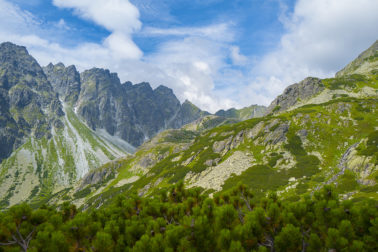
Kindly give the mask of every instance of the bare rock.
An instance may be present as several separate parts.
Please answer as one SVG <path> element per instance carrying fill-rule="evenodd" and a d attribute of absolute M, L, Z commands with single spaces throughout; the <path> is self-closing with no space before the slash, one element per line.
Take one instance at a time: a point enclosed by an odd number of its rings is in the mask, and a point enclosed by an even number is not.
<path fill-rule="evenodd" d="M 297 133 L 300 138 L 301 138 L 302 142 L 305 140 L 306 140 L 308 133 L 309 132 L 305 129 L 302 129 L 297 132 Z"/>
<path fill-rule="evenodd" d="M 272 132 L 269 133 L 265 139 L 265 142 L 268 143 L 275 145 L 286 140 L 286 133 L 287 133 L 289 129 L 289 125 L 287 124 L 281 124 Z"/>
<path fill-rule="evenodd" d="M 261 131 L 264 125 L 264 121 L 263 123 L 262 121 L 257 124 L 251 129 L 246 132 L 246 137 L 250 139 L 254 139 Z"/>
<path fill-rule="evenodd" d="M 309 77 L 298 83 L 289 86 L 284 90 L 283 94 L 277 97 L 270 105 L 267 109 L 266 115 L 271 113 L 284 111 L 298 103 L 299 101 L 308 99 L 324 90 L 324 86 L 320 79 L 311 77 Z"/>
<path fill-rule="evenodd" d="M 218 141 L 214 142 L 213 147 L 212 147 L 214 152 L 217 153 L 221 153 L 225 150 L 228 150 L 232 140 L 233 136 L 231 136 L 226 139 L 221 141 Z"/>
<path fill-rule="evenodd" d="M 207 166 L 212 166 L 213 164 L 213 160 L 208 160 L 203 163 Z"/>

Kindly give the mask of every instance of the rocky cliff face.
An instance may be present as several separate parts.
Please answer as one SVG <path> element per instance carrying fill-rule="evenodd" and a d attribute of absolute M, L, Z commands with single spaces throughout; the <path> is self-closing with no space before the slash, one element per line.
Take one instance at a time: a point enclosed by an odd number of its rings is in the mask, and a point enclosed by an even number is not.
<path fill-rule="evenodd" d="M 63 114 L 62 107 L 55 92 L 46 77 L 42 69 L 33 57 L 29 55 L 25 47 L 17 46 L 11 43 L 2 43 L 0 46 L 0 106 L 0 140 L 1 144 L 0 151 L 0 161 L 8 156 L 25 141 L 25 138 L 31 135 L 37 138 L 40 138 L 46 135 L 52 127 L 62 128 L 62 123 L 59 119 Z"/>
<path fill-rule="evenodd" d="M 378 199 L 377 191 L 378 177 L 378 138 L 377 127 L 378 72 L 376 68 L 364 74 L 349 74 L 327 79 L 308 78 L 301 82 L 288 87 L 283 94 L 277 97 L 267 110 L 269 115 L 231 124 L 229 119 L 212 115 L 204 117 L 178 130 L 171 130 L 162 132 L 141 146 L 133 156 L 107 164 L 84 180 L 79 189 L 87 194 L 83 195 L 73 190 L 64 195 L 73 202 L 86 208 L 102 206 L 109 198 L 108 194 L 115 195 L 119 193 L 137 193 L 141 195 L 154 195 L 165 189 L 170 185 L 182 180 L 187 187 L 202 187 L 205 193 L 212 194 L 223 190 L 227 191 L 241 181 L 254 192 L 255 200 L 273 190 L 278 194 L 291 200 L 298 200 L 299 195 L 315 192 L 325 185 L 332 184 L 337 192 L 342 194 L 344 198 L 353 198 L 358 201 L 364 198 Z M 197 111 L 187 101 L 178 115 L 185 115 L 185 111 Z M 221 112 L 234 118 L 238 111 Z M 369 58 L 369 63 L 375 63 L 374 58 Z"/>
<path fill-rule="evenodd" d="M 324 90 L 324 86 L 321 80 L 317 78 L 309 77 L 304 80 L 298 83 L 289 86 L 284 90 L 283 94 L 278 96 L 269 106 L 266 111 L 266 114 L 269 114 L 273 112 L 277 112 L 284 111 L 291 107 L 295 105 L 302 100 L 305 100 L 310 98 Z"/>
<path fill-rule="evenodd" d="M 58 93 L 61 100 L 67 103 L 72 104 L 76 103 L 77 100 L 80 93 L 80 74 L 73 65 L 65 67 L 63 63 L 59 63 L 55 65 L 51 64 L 43 68 L 44 71 L 54 90 L 54 91 Z"/>
<path fill-rule="evenodd" d="M 88 126 L 94 130 L 103 129 L 111 135 L 121 138 L 136 147 L 142 144 L 145 140 L 149 139 L 162 130 L 169 128 L 178 128 L 197 119 L 206 114 L 189 102 L 186 102 L 181 105 L 171 89 L 161 85 L 155 89 L 152 89 L 149 83 L 141 83 L 133 85 L 131 82 L 121 83 L 116 73 L 111 73 L 107 70 L 103 69 L 95 68 L 85 71 L 79 75 L 74 66 L 66 67 L 60 63 L 56 65 L 50 64 L 44 68 L 45 73 L 62 100 L 75 107 L 77 114 L 84 119 Z"/>
<path fill-rule="evenodd" d="M 2 43 L 0 47 L 0 203 L 1 208 L 28 200 L 34 203 L 40 202 L 56 190 L 66 188 L 72 185 L 89 171 L 102 165 L 116 158 L 127 155 L 130 150 L 126 148 L 127 144 L 120 141 L 114 141 L 106 134 L 98 134 L 87 127 L 73 111 L 70 104 L 78 99 L 80 79 L 78 74 L 74 67 L 65 68 L 61 63 L 56 66 L 49 65 L 45 70 L 49 71 L 53 86 L 49 82 L 43 70 L 36 61 L 27 51 L 25 47 L 17 46 L 11 43 Z M 60 95 L 62 101 L 58 100 Z"/>
<path fill-rule="evenodd" d="M 343 97 L 366 98 L 376 96 L 377 92 L 376 85 L 377 81 L 376 76 L 378 72 L 378 41 L 377 41 L 354 60 L 348 64 L 345 68 L 338 72 L 336 74 L 335 78 L 330 78 L 321 80 L 317 78 L 309 77 L 299 83 L 289 86 L 284 90 L 283 94 L 278 96 L 270 105 L 267 109 L 266 114 L 279 113 L 287 110 L 291 110 L 305 105 L 325 103 L 337 97 Z"/>
<path fill-rule="evenodd" d="M 375 43 L 366 50 L 359 55 L 356 59 L 351 62 L 344 68 L 338 72 L 336 73 L 336 77 L 340 77 L 345 75 L 358 74 L 368 74 L 372 71 L 377 71 L 378 65 L 378 39 Z"/>
<path fill-rule="evenodd" d="M 168 127 L 177 129 L 202 117 L 207 115 L 211 115 L 208 112 L 200 110 L 200 109 L 190 102 L 190 101 L 186 100 L 181 106 L 174 117 L 169 121 L 168 126 Z"/>
<path fill-rule="evenodd" d="M 92 69 L 81 73 L 82 90 L 77 103 L 77 113 L 84 118 L 84 119 L 92 129 L 101 128 L 105 129 L 109 134 L 118 136 L 135 146 L 141 145 L 145 140 L 150 138 L 159 131 L 166 128 L 167 123 L 176 114 L 180 107 L 179 102 L 171 90 L 163 86 L 161 86 L 154 90 L 151 87 L 148 83 L 142 83 L 133 85 L 129 82 L 122 85 L 116 74 L 111 73 L 107 70 L 99 69 Z"/>

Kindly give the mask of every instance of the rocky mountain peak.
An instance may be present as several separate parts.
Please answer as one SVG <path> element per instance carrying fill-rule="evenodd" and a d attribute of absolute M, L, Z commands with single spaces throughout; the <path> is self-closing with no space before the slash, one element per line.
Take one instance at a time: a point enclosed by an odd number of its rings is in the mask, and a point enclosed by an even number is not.
<path fill-rule="evenodd" d="M 111 73 L 108 69 L 96 68 L 92 68 L 92 69 L 84 71 L 84 72 L 80 74 L 81 80 L 81 81 L 83 85 L 93 83 L 98 86 L 100 86 L 104 88 L 110 86 L 108 85 L 115 86 L 119 86 L 121 83 L 119 78 L 118 77 L 117 73 Z"/>
<path fill-rule="evenodd" d="M 286 110 L 291 107 L 298 103 L 299 101 L 307 99 L 321 92 L 325 88 L 322 82 L 319 78 L 309 77 L 298 83 L 293 84 L 289 86 L 284 90 L 283 94 L 278 96 L 268 107 L 266 113 L 267 114 L 274 112 L 278 112 Z"/>
<path fill-rule="evenodd" d="M 50 134 L 49 128 L 63 126 L 58 117 L 63 115 L 62 108 L 57 96 L 37 61 L 29 54 L 25 47 L 7 42 L 0 44 L 0 116 L 4 119 L 4 123 L 0 123 L 0 141 L 3 145 L 0 155 L 0 160 L 9 155 L 11 151 L 15 149 L 22 144 L 25 138 L 30 135 L 40 138 Z"/>
<path fill-rule="evenodd" d="M 76 69 L 77 68 L 73 65 L 66 67 L 63 63 L 59 63 L 55 65 L 51 63 L 43 68 L 44 72 L 54 89 L 54 91 L 58 93 L 61 100 L 68 103 L 73 104 L 77 101 L 80 92 L 81 86 L 80 79 L 80 75 Z"/>
<path fill-rule="evenodd" d="M 359 55 L 356 59 L 351 62 L 345 67 L 343 69 L 336 73 L 336 77 L 340 77 L 345 75 L 358 74 L 367 74 L 374 70 L 376 71 L 376 70 L 378 66 L 378 40 L 376 40 L 370 47 Z"/>
<path fill-rule="evenodd" d="M 169 127 L 172 128 L 180 128 L 180 127 L 196 120 L 204 116 L 209 115 L 211 114 L 209 112 L 203 111 L 196 106 L 188 100 L 185 100 L 183 104 L 181 106 L 174 119 L 170 122 Z"/>
<path fill-rule="evenodd" d="M 52 91 L 51 87 L 45 77 L 42 69 L 37 62 L 28 52 L 25 47 L 16 45 L 9 42 L 4 43 L 0 44 L 0 62 L 1 68 L 0 77 L 2 80 L 2 87 L 9 89 L 16 85 L 23 85 L 40 90 L 44 90 L 48 92 Z"/>

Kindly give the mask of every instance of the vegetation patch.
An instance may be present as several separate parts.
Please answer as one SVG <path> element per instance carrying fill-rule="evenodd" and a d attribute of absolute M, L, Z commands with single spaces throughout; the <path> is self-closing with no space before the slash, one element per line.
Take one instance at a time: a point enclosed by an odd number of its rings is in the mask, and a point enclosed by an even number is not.
<path fill-rule="evenodd" d="M 87 187 L 79 191 L 77 191 L 77 192 L 73 194 L 74 198 L 78 199 L 83 198 L 90 194 L 91 192 L 91 188 L 89 187 Z"/>
<path fill-rule="evenodd" d="M 274 167 L 279 159 L 283 158 L 283 155 L 273 152 L 272 154 L 271 152 L 271 157 L 269 159 L 268 164 L 271 168 L 275 168 Z"/>
<path fill-rule="evenodd" d="M 165 137 L 163 141 L 165 142 L 180 143 L 184 142 L 189 142 L 193 140 L 198 134 L 196 132 L 182 129 L 180 130 L 174 130 L 169 132 L 168 136 Z"/>
<path fill-rule="evenodd" d="M 367 139 L 366 145 L 361 144 L 357 149 L 359 155 L 368 156 L 372 156 L 374 160 L 375 165 L 378 165 L 378 131 L 376 130 L 374 131 L 368 135 L 368 141 Z"/>
<path fill-rule="evenodd" d="M 338 178 L 338 182 L 336 187 L 336 191 L 339 193 L 343 193 L 348 192 L 355 190 L 359 187 L 359 185 L 356 180 L 356 176 L 353 172 L 349 170 L 345 170 L 344 174 L 342 175 Z"/>
<path fill-rule="evenodd" d="M 331 251 L 376 251 L 375 221 L 378 217 L 377 202 L 360 196 L 356 201 L 341 201 L 332 187 L 326 187 L 313 195 L 302 198 L 297 195 L 285 200 L 274 193 L 270 193 L 259 200 L 243 184 L 239 184 L 228 191 L 209 197 L 198 188 L 185 189 L 182 182 L 168 188 L 160 190 L 154 197 L 140 197 L 135 194 L 122 193 L 115 197 L 115 192 L 126 191 L 128 186 L 109 192 L 107 196 L 114 198 L 113 202 L 96 209 L 102 203 L 100 196 L 92 203 L 91 211 L 81 212 L 74 206 L 66 202 L 57 208 L 43 206 L 34 210 L 27 204 L 16 205 L 0 214 L 0 251 L 164 251 Z"/>

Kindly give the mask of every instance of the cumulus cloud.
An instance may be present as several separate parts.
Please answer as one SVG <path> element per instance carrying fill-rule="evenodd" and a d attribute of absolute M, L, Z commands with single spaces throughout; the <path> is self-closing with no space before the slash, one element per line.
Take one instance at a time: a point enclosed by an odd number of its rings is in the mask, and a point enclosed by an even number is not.
<path fill-rule="evenodd" d="M 253 68 L 251 84 L 246 89 L 261 101 L 271 100 L 277 95 L 288 85 L 299 81 L 308 76 L 329 77 L 367 48 L 377 39 L 378 23 L 378 3 L 374 0 L 362 0 L 357 2 L 353 0 L 298 0 L 293 12 L 284 14 L 281 19 L 287 31 L 282 37 L 277 49 L 263 56 Z"/>
<path fill-rule="evenodd" d="M 103 45 L 112 51 L 112 56 L 119 58 L 130 59 L 138 59 L 142 56 L 142 52 L 132 40 L 132 34 L 140 29 L 142 24 L 139 19 L 139 12 L 137 8 L 127 0 L 79 0 L 81 1 L 73 0 L 53 0 L 53 2 L 57 7 L 64 8 L 69 8 L 73 9 L 75 14 L 83 18 L 94 22 L 112 32 L 109 37 L 106 38 Z"/>
<path fill-rule="evenodd" d="M 6 0 L 0 0 L 0 41 L 10 41 L 26 46 L 43 66 L 52 61 L 56 63 L 61 61 L 67 64 L 75 64 L 80 71 L 93 67 L 102 67 L 118 73 L 122 81 L 130 80 L 134 82 L 148 81 L 155 87 L 162 84 L 174 89 L 175 93 L 181 101 L 188 99 L 203 109 L 213 112 L 221 108 L 240 107 L 258 103 L 266 105 L 287 86 L 308 76 L 326 77 L 333 74 L 376 40 L 378 19 L 378 5 L 375 0 L 361 0 L 357 3 L 352 0 L 298 0 L 292 13 L 287 13 L 283 5 L 283 14 L 280 18 L 286 30 L 275 50 L 251 61 L 252 55 L 243 55 L 237 45 L 237 25 L 231 22 L 213 24 L 201 27 L 180 27 L 164 29 L 157 27 L 142 27 L 138 9 L 127 0 L 54 0 L 53 3 L 60 8 L 71 8 L 75 14 L 108 30 L 111 34 L 98 43 L 81 43 L 71 48 L 65 47 L 60 43 L 52 43 L 51 35 L 40 26 L 40 21 L 30 13 L 23 10 Z M 132 39 L 135 33 L 152 39 L 164 37 L 154 52 L 145 55 Z M 56 24 L 57 29 L 69 30 L 69 24 L 63 21 Z"/>
<path fill-rule="evenodd" d="M 240 53 L 240 48 L 237 46 L 232 46 L 230 49 L 231 58 L 233 62 L 233 64 L 238 65 L 244 65 L 248 62 L 248 58 Z"/>
<path fill-rule="evenodd" d="M 73 0 L 53 0 L 53 2 L 57 7 L 66 8 L 72 8 L 76 14 L 88 20 L 93 21 L 99 25 L 102 26 L 111 31 L 122 31 L 129 34 L 140 29 L 141 27 L 141 23 L 139 19 L 139 13 L 138 9 L 127 0 L 79 0 L 81 1 Z"/>
<path fill-rule="evenodd" d="M 220 42 L 216 43 L 208 39 L 194 36 L 189 37 L 167 42 L 160 47 L 156 53 L 146 58 L 146 61 L 153 65 L 159 65 L 162 70 L 175 82 L 169 83 L 174 89 L 180 98 L 184 99 L 188 99 L 194 103 L 213 112 L 222 107 L 222 100 L 214 96 L 213 91 L 215 87 L 214 79 L 221 70 L 226 67 L 225 62 L 226 52 L 226 45 Z"/>
<path fill-rule="evenodd" d="M 122 81 L 130 80 L 136 83 L 144 81 L 148 81 L 155 87 L 162 84 L 174 89 L 175 93 L 181 101 L 187 99 L 203 109 L 213 112 L 225 106 L 229 107 L 238 105 L 228 97 L 219 97 L 214 94 L 215 82 L 219 72 L 229 67 L 225 62 L 230 50 L 228 43 L 234 40 L 234 35 L 231 24 L 222 23 L 201 27 L 186 27 L 171 29 L 146 28 L 141 34 L 145 36 L 176 36 L 161 44 L 151 55 L 140 55 L 139 50 L 131 39 L 132 33 L 140 29 L 140 23 L 132 7 L 130 12 L 135 14 L 133 19 L 122 19 L 121 15 L 111 20 L 106 19 L 113 10 L 106 7 L 94 6 L 96 1 L 53 1 L 58 7 L 73 8 L 76 15 L 95 22 L 109 30 L 111 34 L 100 43 L 82 43 L 72 48 L 66 48 L 58 43 L 54 43 L 40 34 L 38 23 L 24 30 L 17 30 L 18 28 L 31 23 L 29 19 L 36 19 L 26 12 L 4 0 L 0 0 L 0 3 L 5 3 L 13 12 L 8 18 L 12 20 L 18 20 L 15 24 L 13 29 L 4 29 L 4 35 L 0 36 L 0 40 L 9 40 L 27 46 L 32 55 L 36 57 L 43 66 L 51 61 L 56 62 L 62 61 L 66 64 L 75 64 L 80 71 L 94 66 L 106 68 L 118 73 Z M 64 29 L 70 28 L 63 21 L 59 23 L 65 26 Z M 98 15 L 98 10 L 105 10 Z M 106 2 L 101 0 L 98 4 Z M 122 22 L 126 27 L 120 26 Z M 5 18 L 2 23 L 6 23 Z"/>
<path fill-rule="evenodd" d="M 220 24 L 215 24 L 202 27 L 188 27 L 170 28 L 164 29 L 153 27 L 146 27 L 143 32 L 147 36 L 183 36 L 200 37 L 215 41 L 230 42 L 234 41 L 235 37 L 234 32 L 230 29 L 235 27 L 232 23 L 218 23 Z"/>

